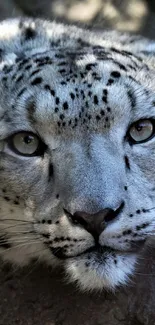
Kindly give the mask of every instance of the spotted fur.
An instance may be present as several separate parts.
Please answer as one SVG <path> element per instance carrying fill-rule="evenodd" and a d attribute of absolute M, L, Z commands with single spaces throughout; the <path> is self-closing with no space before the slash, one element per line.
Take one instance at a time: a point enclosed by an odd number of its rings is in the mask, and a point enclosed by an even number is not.
<path fill-rule="evenodd" d="M 116 32 L 96 32 L 46 21 L 26 19 L 6 20 L 0 24 L 0 254 L 4 261 L 10 261 L 19 265 L 26 265 L 33 257 L 52 265 L 62 264 L 70 280 L 76 281 L 81 289 L 91 289 L 114 288 L 118 285 L 126 283 L 130 275 L 134 273 L 136 263 L 144 245 L 153 236 L 155 224 L 155 175 L 154 171 L 155 159 L 155 143 L 154 138 L 144 143 L 133 145 L 128 141 L 127 132 L 130 125 L 135 121 L 146 118 L 155 119 L 155 43 L 149 40 Z M 116 210 L 122 201 L 124 205 L 116 219 L 110 221 L 99 236 L 97 249 L 91 233 L 70 218 L 66 211 L 73 216 L 76 211 L 84 211 L 91 214 L 107 208 Z M 10 137 L 19 131 L 28 131 L 38 135 L 46 147 L 42 155 L 30 157 L 22 157 L 11 150 L 7 144 Z"/>

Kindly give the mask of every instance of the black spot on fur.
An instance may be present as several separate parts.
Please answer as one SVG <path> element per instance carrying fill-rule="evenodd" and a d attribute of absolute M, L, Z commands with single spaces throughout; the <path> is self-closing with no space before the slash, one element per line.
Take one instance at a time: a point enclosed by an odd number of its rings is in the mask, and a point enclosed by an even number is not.
<path fill-rule="evenodd" d="M 32 86 L 36 85 L 41 84 L 43 80 L 42 79 L 41 77 L 38 77 L 34 79 L 31 83 Z"/>
<path fill-rule="evenodd" d="M 30 74 L 30 78 L 31 77 L 41 71 L 39 70 L 41 69 L 38 69 L 34 71 Z"/>
<path fill-rule="evenodd" d="M 134 94 L 134 91 L 130 89 L 131 90 L 127 90 L 129 91 L 127 92 L 129 100 L 131 104 L 132 110 L 136 105 L 136 98 Z"/>
<path fill-rule="evenodd" d="M 47 239 L 51 238 L 50 237 L 50 234 L 42 234 L 43 237 Z"/>
<path fill-rule="evenodd" d="M 58 105 L 60 101 L 58 96 L 57 98 L 56 96 L 55 101 L 56 105 Z"/>
<path fill-rule="evenodd" d="M 124 158 L 126 167 L 129 171 L 130 169 L 130 164 L 129 159 L 126 155 Z"/>
<path fill-rule="evenodd" d="M 73 101 L 75 98 L 74 92 L 73 94 L 71 91 L 70 96 Z"/>
<path fill-rule="evenodd" d="M 107 83 L 107 86 L 109 86 L 113 84 L 114 82 L 114 80 L 110 78 Z"/>
<path fill-rule="evenodd" d="M 2 197 L 4 198 L 4 200 L 9 202 L 10 200 L 11 199 L 7 196 Z"/>
<path fill-rule="evenodd" d="M 68 110 L 68 103 L 66 102 L 64 102 L 63 105 L 64 110 Z"/>
<path fill-rule="evenodd" d="M 27 40 L 33 39 L 36 35 L 36 31 L 30 27 L 29 27 L 25 29 L 24 32 L 24 39 Z"/>
<path fill-rule="evenodd" d="M 55 91 L 52 89 L 50 89 L 50 92 L 52 96 L 55 96 Z"/>
<path fill-rule="evenodd" d="M 94 95 L 94 104 L 98 105 L 96 104 L 98 104 L 98 99 L 97 95 Z"/>
<path fill-rule="evenodd" d="M 96 63 L 91 63 L 87 64 L 85 68 L 86 68 L 87 71 L 89 71 L 93 68 L 91 67 L 95 67 Z"/>
<path fill-rule="evenodd" d="M 16 200 L 15 200 L 12 202 L 16 205 L 19 205 L 19 202 Z"/>
<path fill-rule="evenodd" d="M 60 84 L 63 85 L 67 85 L 67 82 L 63 81 L 61 81 Z"/>
<path fill-rule="evenodd" d="M 22 80 L 24 76 L 22 75 L 20 75 L 16 80 L 15 82 L 17 83 L 21 81 Z"/>
<path fill-rule="evenodd" d="M 31 64 L 27 64 L 29 65 L 25 66 L 25 70 L 27 70 L 31 69 L 32 65 Z"/>
<path fill-rule="evenodd" d="M 23 87 L 17 95 L 17 99 L 18 98 L 22 96 L 24 92 L 26 92 L 27 89 L 24 87 L 24 89 Z"/>
<path fill-rule="evenodd" d="M 60 116 L 59 116 L 62 121 L 65 117 L 64 114 L 60 114 Z"/>
<path fill-rule="evenodd" d="M 122 75 L 119 74 L 121 73 L 117 71 L 113 71 L 111 74 L 112 77 L 118 78 Z"/>
<path fill-rule="evenodd" d="M 2 79 L 2 82 L 6 83 L 7 81 L 7 77 L 5 75 Z"/>
<path fill-rule="evenodd" d="M 104 96 L 103 95 L 102 100 L 104 103 L 107 103 L 107 98 L 108 97 Z"/>
<path fill-rule="evenodd" d="M 57 107 L 55 107 L 55 112 L 56 114 L 59 110 L 59 108 Z"/>
<path fill-rule="evenodd" d="M 125 235 L 123 236 L 128 235 L 132 233 L 132 230 L 130 229 L 128 230 L 123 231 L 123 233 L 121 234 Z"/>
<path fill-rule="evenodd" d="M 53 178 L 53 166 L 50 162 L 49 167 L 48 180 L 49 182 L 51 179 L 52 176 Z"/>
<path fill-rule="evenodd" d="M 96 119 L 98 122 L 101 118 L 99 115 L 96 115 Z"/>
<path fill-rule="evenodd" d="M 107 89 L 103 89 L 103 95 L 107 96 L 108 92 Z"/>
<path fill-rule="evenodd" d="M 117 63 L 120 68 L 121 69 L 125 71 L 127 71 L 127 69 L 124 65 L 117 62 Z"/>
<path fill-rule="evenodd" d="M 0 47 L 0 60 L 2 60 L 4 53 L 4 49 L 3 51 Z"/>
<path fill-rule="evenodd" d="M 101 110 L 100 113 L 103 117 L 105 114 L 104 110 Z"/>
<path fill-rule="evenodd" d="M 2 70 L 3 70 L 3 72 L 7 74 L 8 73 L 9 73 L 13 70 L 13 66 L 11 66 L 5 65 Z"/>
<path fill-rule="evenodd" d="M 50 91 L 50 87 L 47 83 L 44 87 L 44 89 Z"/>
<path fill-rule="evenodd" d="M 136 230 L 138 231 L 145 228 L 149 226 L 149 223 L 143 223 L 143 224 L 136 226 Z"/>

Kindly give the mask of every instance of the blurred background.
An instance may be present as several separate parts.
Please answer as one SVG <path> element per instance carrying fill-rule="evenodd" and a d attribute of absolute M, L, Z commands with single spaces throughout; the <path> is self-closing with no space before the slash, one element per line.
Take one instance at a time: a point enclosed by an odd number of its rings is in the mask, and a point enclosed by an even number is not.
<path fill-rule="evenodd" d="M 92 26 L 99 28 L 112 28 L 124 31 L 128 31 L 134 33 L 138 33 L 151 38 L 155 38 L 155 0 L 0 0 L 0 19 L 22 15 L 45 17 L 49 19 L 55 19 L 58 21 L 73 23 L 81 23 L 85 25 Z"/>

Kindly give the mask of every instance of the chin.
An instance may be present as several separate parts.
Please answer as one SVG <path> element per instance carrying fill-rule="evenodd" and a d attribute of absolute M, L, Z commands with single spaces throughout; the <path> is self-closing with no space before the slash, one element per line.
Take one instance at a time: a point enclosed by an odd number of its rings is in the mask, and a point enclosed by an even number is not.
<path fill-rule="evenodd" d="M 76 257 L 68 259 L 65 263 L 65 268 L 69 282 L 76 282 L 76 283 L 80 290 L 87 291 L 94 291 L 92 290 L 100 291 L 104 289 L 109 291 L 113 291 L 119 286 L 126 285 L 130 281 L 130 277 L 132 276 L 134 272 L 137 259 L 137 255 L 130 253 L 113 253 L 108 252 L 104 253 L 97 253 L 93 252 L 90 254 L 83 254 L 83 256 Z"/>

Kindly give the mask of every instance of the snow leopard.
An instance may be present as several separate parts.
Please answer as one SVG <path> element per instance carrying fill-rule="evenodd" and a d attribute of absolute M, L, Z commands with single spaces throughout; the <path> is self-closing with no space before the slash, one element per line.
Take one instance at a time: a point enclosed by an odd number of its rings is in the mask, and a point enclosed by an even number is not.
<path fill-rule="evenodd" d="M 146 38 L 110 30 L 106 31 L 85 28 L 34 18 L 17 18 L 1 21 L 0 26 L 0 260 L 23 267 L 33 259 L 49 265 L 63 267 L 68 280 L 76 283 L 81 290 L 112 290 L 131 281 L 145 248 L 153 238 L 155 226 L 155 75 L 155 42 Z"/>

